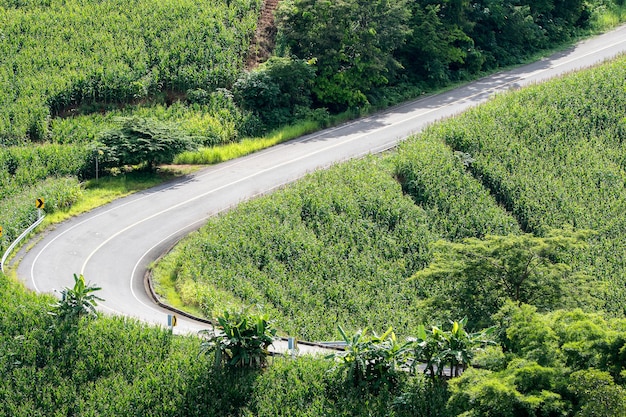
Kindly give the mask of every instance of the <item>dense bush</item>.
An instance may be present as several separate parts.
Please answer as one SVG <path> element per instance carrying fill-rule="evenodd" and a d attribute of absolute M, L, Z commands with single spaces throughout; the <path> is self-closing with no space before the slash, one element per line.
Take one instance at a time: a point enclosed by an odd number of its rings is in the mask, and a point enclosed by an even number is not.
<path fill-rule="evenodd" d="M 312 89 L 315 72 L 313 66 L 305 61 L 285 58 L 272 58 L 252 71 L 245 73 L 233 86 L 233 92 L 242 108 L 257 114 L 266 129 L 272 129 L 293 122 L 298 118 L 302 116 L 301 112 L 309 109 L 312 103 Z"/>
<path fill-rule="evenodd" d="M 279 12 L 281 48 L 303 60 L 314 60 L 317 68 L 317 75 L 314 81 L 313 91 L 317 104 L 327 107 L 334 111 L 367 104 L 367 94 L 375 87 L 386 84 L 390 73 L 400 66 L 393 56 L 393 52 L 402 44 L 404 36 L 408 31 L 407 21 L 410 16 L 406 0 L 394 1 L 351 0 L 340 2 L 312 2 L 304 0 L 283 1 Z"/>
<path fill-rule="evenodd" d="M 153 171 L 160 164 L 171 163 L 176 155 L 184 151 L 189 150 L 194 146 L 192 139 L 179 130 L 177 126 L 148 119 L 132 118 L 118 120 L 120 127 L 103 132 L 99 139 L 102 145 L 101 149 L 102 153 L 101 164 L 102 168 L 120 167 L 126 165 L 142 165 Z"/>
<path fill-rule="evenodd" d="M 567 1 L 549 0 L 540 2 L 499 0 L 457 1 L 373 1 L 351 0 L 340 2 L 313 2 L 306 0 L 282 1 L 278 22 L 279 26 L 278 43 L 281 53 L 295 54 L 299 59 L 317 59 L 317 72 L 313 91 L 317 104 L 336 110 L 384 101 L 386 87 L 406 84 L 417 85 L 426 89 L 473 77 L 483 72 L 522 62 L 538 51 L 557 46 L 585 32 L 601 15 L 610 13 L 610 9 L 623 7 L 620 1 L 595 0 L 587 2 L 580 0 Z"/>
<path fill-rule="evenodd" d="M 620 417 L 625 415 L 626 393 L 623 386 L 626 363 L 623 358 L 616 363 L 613 349 L 624 352 L 624 320 L 607 320 L 597 314 L 584 313 L 580 310 L 568 311 L 558 311 L 545 315 L 537 314 L 533 307 L 525 305 L 519 307 L 508 304 L 496 317 L 500 320 L 501 342 L 505 360 L 492 361 L 488 358 L 502 355 L 496 350 L 487 353 L 479 360 L 485 363 L 499 363 L 495 366 L 488 366 L 484 369 L 471 369 L 450 384 L 451 396 L 448 406 L 450 415 L 487 416 L 588 415 L 602 415 Z"/>

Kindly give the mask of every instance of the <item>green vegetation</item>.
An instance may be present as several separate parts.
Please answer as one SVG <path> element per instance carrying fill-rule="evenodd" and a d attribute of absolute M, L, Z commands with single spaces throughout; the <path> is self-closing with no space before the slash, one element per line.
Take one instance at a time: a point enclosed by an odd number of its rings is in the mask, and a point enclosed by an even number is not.
<path fill-rule="evenodd" d="M 425 376 L 421 371 L 407 372 L 382 366 L 397 357 L 399 340 L 393 341 L 390 333 L 369 341 L 366 336 L 358 341 L 365 349 L 346 354 L 344 364 L 351 366 L 350 354 L 388 358 L 375 369 L 390 371 L 392 378 L 374 388 L 356 387 L 343 366 L 336 367 L 331 360 L 315 357 L 274 357 L 264 369 L 229 367 L 216 369 L 213 359 L 200 355 L 202 340 L 195 336 L 173 336 L 168 329 L 148 326 L 127 318 L 101 316 L 96 319 L 81 318 L 64 337 L 58 337 L 55 326 L 60 317 L 47 313 L 55 308 L 53 297 L 29 293 L 19 284 L 0 274 L 0 415 L 15 416 L 97 415 L 102 416 L 254 416 L 385 415 L 399 417 L 420 415 L 442 417 L 463 415 L 567 416 L 592 415 L 623 416 L 626 373 L 626 322 L 576 310 L 539 314 L 532 306 L 508 304 L 494 317 L 498 325 L 491 331 L 499 343 L 484 349 L 466 349 L 474 344 L 460 322 L 448 330 L 432 329 L 413 343 L 423 351 L 438 343 L 442 357 L 457 358 L 456 352 L 473 352 L 472 367 L 450 382 Z"/>
<path fill-rule="evenodd" d="M 152 0 L 94 2 L 82 0 L 61 1 L 53 0 L 48 2 L 34 2 L 23 5 L 19 2 L 3 1 L 0 5 L 2 28 L 0 43 L 3 59 L 0 64 L 0 104 L 0 142 L 4 145 L 23 143 L 27 140 L 44 140 L 48 138 L 50 117 L 65 113 L 79 106 L 98 106 L 143 100 L 163 91 L 185 91 L 198 88 L 211 90 L 229 85 L 237 78 L 242 68 L 244 54 L 257 19 L 260 2 L 255 0 L 223 1 L 201 4 L 187 0 L 156 1 Z"/>
<path fill-rule="evenodd" d="M 188 238 L 157 266 L 155 273 L 158 282 L 161 275 L 173 281 L 183 302 L 198 306 L 208 318 L 222 311 L 244 305 L 263 305 L 267 313 L 276 318 L 276 324 L 283 332 L 312 340 L 334 337 L 337 323 L 350 330 L 365 326 L 376 329 L 394 326 L 405 336 L 438 313 L 417 301 L 415 283 L 408 279 L 416 271 L 426 266 L 430 258 L 429 245 L 446 233 L 443 213 L 429 217 L 427 212 L 403 194 L 400 185 L 393 177 L 392 167 L 374 157 L 334 167 L 327 172 L 319 173 L 266 197 L 243 204 L 221 217 L 210 220 L 208 225 Z M 501 210 L 484 189 L 477 187 L 464 190 L 469 201 L 483 201 L 483 206 L 466 213 L 488 233 L 514 229 L 515 220 Z M 442 184 L 455 184 L 447 178 L 467 177 L 468 182 L 475 182 L 452 153 L 442 154 L 440 149 L 424 148 L 424 158 L 434 155 L 448 159 L 449 174 L 419 171 L 429 177 L 439 177 Z M 448 204 L 449 191 L 434 196 L 443 204 Z M 490 215 L 499 210 L 499 216 Z"/>
<path fill-rule="evenodd" d="M 93 293 L 100 290 L 101 288 L 86 284 L 83 275 L 74 274 L 74 279 L 75 285 L 71 288 L 67 287 L 61 291 L 61 297 L 58 303 L 55 304 L 52 312 L 60 321 L 76 323 L 83 317 L 88 317 L 93 318 L 97 317 L 96 305 L 98 301 L 105 301 Z"/>
<path fill-rule="evenodd" d="M 626 297 L 626 273 L 621 255 L 626 249 L 626 243 L 620 231 L 625 227 L 626 194 L 625 189 L 624 140 L 626 136 L 626 97 L 623 80 L 626 76 L 626 61 L 623 57 L 595 69 L 578 73 L 542 86 L 536 86 L 496 98 L 488 104 L 433 128 L 428 134 L 445 141 L 455 150 L 472 156 L 471 171 L 509 212 L 513 214 L 524 231 L 543 237 L 549 229 L 568 224 L 577 229 L 592 229 L 597 233 L 589 242 L 589 248 L 568 260 L 573 268 L 604 284 L 606 289 L 596 286 L 596 291 L 605 302 L 601 308 L 623 316 Z"/>
<path fill-rule="evenodd" d="M 93 316 L 97 289 L 77 275 L 59 300 L 30 293 L 0 274 L 0 416 L 56 415 L 253 416 L 297 415 L 482 416 L 623 416 L 626 378 L 626 272 L 622 261 L 624 220 L 625 58 L 612 63 L 550 84 L 499 97 L 485 107 L 434 127 L 400 147 L 396 154 L 339 165 L 210 221 L 156 267 L 155 274 L 174 286 L 181 300 L 208 316 L 262 303 L 268 316 L 223 315 L 221 325 L 232 337 L 174 337 L 168 330 L 145 326 L 130 319 Z M 58 218 L 160 180 L 158 175 L 126 172 L 177 158 L 178 163 L 213 163 L 245 154 L 328 124 L 337 112 L 360 113 L 515 63 L 625 18 L 623 2 L 610 0 L 519 2 L 482 1 L 281 1 L 276 56 L 252 71 L 244 71 L 245 54 L 260 11 L 260 0 L 188 1 L 0 0 L 0 223 L 3 227 L 1 250 L 35 218 L 34 199 L 44 197 L 47 212 Z M 272 317 L 280 331 L 308 339 L 335 337 L 338 324 L 357 336 L 341 334 L 350 346 L 337 367 L 322 358 L 276 358 L 261 369 L 217 368 L 202 353 L 211 348 L 231 364 L 265 365 L 266 349 L 275 332 L 266 317 Z M 416 367 L 401 367 L 406 354 L 426 364 L 427 377 Z M 490 325 L 496 345 L 476 350 L 486 339 L 481 327 Z M 463 375 L 446 383 L 442 364 Z M 370 339 L 363 329 L 397 329 Z M 101 168 L 118 177 L 91 181 Z M 200 151 L 177 156 L 189 142 Z M 231 341 L 253 342 L 251 353 Z M 466 314 L 447 331 L 441 324 Z M 553 310 L 571 306 L 571 297 L 582 310 Z M 282 128 L 296 123 L 295 134 Z M 263 142 L 248 138 L 265 134 Z"/>
<path fill-rule="evenodd" d="M 533 307 L 526 305 L 519 307 L 509 304 L 499 314 L 502 334 L 501 347 L 488 352 L 475 360 L 479 367 L 467 371 L 461 377 L 450 382 L 450 399 L 448 403 L 450 415 L 493 416 L 575 415 L 580 416 L 598 415 L 620 417 L 625 416 L 626 394 L 624 387 L 623 358 L 616 360 L 622 364 L 614 367 L 617 352 L 626 352 L 623 334 L 625 320 L 607 320 L 596 314 L 586 314 L 579 310 L 569 311 L 558 311 L 545 315 L 538 315 Z"/>
<path fill-rule="evenodd" d="M 433 244 L 433 260 L 428 267 L 416 272 L 412 277 L 418 284 L 421 292 L 440 300 L 439 307 L 459 316 L 471 318 L 471 327 L 479 328 L 490 324 L 492 312 L 501 307 L 506 300 L 534 305 L 545 311 L 560 308 L 593 305 L 592 287 L 586 282 L 586 278 L 561 260 L 575 250 L 584 251 L 589 247 L 583 241 L 590 233 L 567 230 L 551 230 L 545 238 L 529 234 L 501 236 L 487 235 L 484 239 L 466 238 L 459 242 L 439 241 Z M 455 293 L 456 299 L 448 296 Z"/>
<path fill-rule="evenodd" d="M 396 95 L 402 96 L 402 89 L 414 95 L 416 88 L 426 90 L 475 77 L 481 73 L 521 62 L 540 51 L 552 48 L 624 16 L 624 2 L 571 0 L 567 2 L 549 0 L 540 2 L 527 0 L 517 1 L 488 0 L 468 1 L 385 1 L 347 0 L 339 2 L 315 2 L 308 0 L 283 0 L 279 12 L 279 30 L 277 41 L 279 53 L 315 62 L 317 75 L 313 82 L 313 101 L 318 105 L 334 110 L 385 103 Z"/>
<path fill-rule="evenodd" d="M 433 126 L 422 135 L 402 145 L 395 155 L 346 163 L 311 176 L 276 193 L 245 204 L 216 219 L 178 246 L 155 270 L 155 277 L 164 276 L 175 285 L 182 301 L 196 306 L 208 317 L 224 309 L 242 305 L 263 304 L 282 332 L 309 339 L 334 338 L 336 323 L 352 331 L 363 326 L 376 329 L 393 326 L 400 335 L 413 335 L 421 322 L 467 316 L 472 326 L 489 326 L 492 316 L 507 299 L 538 304 L 544 311 L 564 307 L 600 308 L 621 315 L 625 301 L 620 258 L 623 241 L 615 234 L 622 219 L 623 150 L 620 146 L 626 105 L 623 91 L 624 57 L 611 63 L 544 85 L 499 97 L 492 102 L 457 118 Z M 568 224 L 575 229 L 550 235 L 550 230 Z M 575 231 L 584 229 L 595 230 L 593 236 Z"/>
<path fill-rule="evenodd" d="M 101 154 L 100 163 L 103 168 L 111 168 L 129 165 L 143 165 L 153 172 L 159 165 L 171 163 L 176 155 L 192 147 L 191 139 L 180 132 L 176 127 L 143 119 L 132 118 L 121 120 L 121 128 L 110 130 L 103 133 L 100 139 L 104 147 L 104 151 L 98 149 L 98 153 Z"/>
<path fill-rule="evenodd" d="M 213 164 L 237 158 L 272 146 L 286 141 L 318 130 L 324 125 L 319 122 L 313 121 L 305 121 L 284 128 L 260 138 L 252 138 L 244 139 L 238 142 L 206 148 L 201 148 L 197 151 L 189 151 L 183 152 L 175 157 L 174 163 L 179 164 Z"/>
<path fill-rule="evenodd" d="M 226 311 L 222 315 L 218 316 L 216 324 L 213 328 L 199 332 L 207 337 L 200 345 L 201 352 L 214 355 L 215 359 L 215 366 L 219 368 L 225 365 L 229 367 L 237 367 L 260 368 L 266 366 L 269 353 L 269 348 L 275 340 L 276 331 L 266 315 L 258 314 L 250 314 L 246 311 L 240 311 L 232 314 Z"/>

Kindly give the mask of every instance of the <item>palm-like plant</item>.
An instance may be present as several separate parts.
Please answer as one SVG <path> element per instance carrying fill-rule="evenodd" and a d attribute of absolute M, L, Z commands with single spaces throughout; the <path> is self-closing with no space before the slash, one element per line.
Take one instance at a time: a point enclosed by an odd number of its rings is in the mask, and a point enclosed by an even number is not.
<path fill-rule="evenodd" d="M 426 363 L 426 371 L 432 378 L 443 377 L 447 366 L 450 370 L 450 376 L 454 377 L 459 376 L 464 369 L 470 365 L 476 351 L 487 344 L 493 343 L 491 336 L 496 328 L 492 327 L 479 332 L 469 333 L 465 328 L 467 319 L 451 322 L 452 326 L 451 331 L 445 331 L 434 326 L 427 332 L 423 325 L 419 327 L 417 338 L 413 339 L 414 345 L 415 364 Z"/>
<path fill-rule="evenodd" d="M 225 311 L 223 316 L 217 318 L 218 324 L 213 328 L 199 332 L 208 338 L 201 343 L 201 353 L 209 354 L 214 353 L 216 367 L 220 367 L 225 364 L 231 367 L 242 367 L 259 368 L 266 365 L 270 347 L 275 339 L 276 331 L 266 315 L 262 314 L 255 315 L 249 314 L 244 310 L 233 314 Z"/>
<path fill-rule="evenodd" d="M 61 292 L 61 298 L 54 306 L 52 314 L 64 321 L 76 322 L 82 317 L 97 317 L 97 312 L 96 307 L 98 301 L 105 301 L 93 293 L 102 288 L 86 284 L 83 274 L 79 275 L 74 274 L 74 279 L 75 283 L 73 288 L 66 287 Z"/>
<path fill-rule="evenodd" d="M 410 343 L 399 343 L 391 327 L 383 334 L 379 336 L 374 333 L 370 336 L 367 329 L 357 332 L 351 337 L 347 336 L 343 328 L 339 326 L 339 331 L 346 344 L 345 351 L 332 355 L 346 371 L 348 380 L 352 382 L 355 387 L 364 387 L 375 390 L 384 384 L 391 386 L 396 385 L 398 372 L 405 363 L 405 354 L 409 351 Z"/>

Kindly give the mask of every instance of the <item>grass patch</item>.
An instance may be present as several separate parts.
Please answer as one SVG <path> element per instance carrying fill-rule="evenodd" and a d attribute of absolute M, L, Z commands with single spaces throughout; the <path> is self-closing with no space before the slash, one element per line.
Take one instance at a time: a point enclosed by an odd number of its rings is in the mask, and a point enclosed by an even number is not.
<path fill-rule="evenodd" d="M 265 137 L 245 139 L 239 142 L 226 145 L 203 148 L 197 151 L 193 151 L 185 152 L 175 158 L 174 164 L 214 164 L 244 156 L 249 154 L 275 145 L 300 136 L 319 130 L 322 126 L 318 122 L 312 121 L 304 121 L 292 126 L 287 126 L 271 133 Z"/>
<path fill-rule="evenodd" d="M 613 4 L 608 7 L 604 5 L 605 9 L 600 12 L 593 15 L 592 22 L 593 29 L 598 32 L 603 32 L 614 28 L 626 21 L 626 3 L 620 4 Z"/>

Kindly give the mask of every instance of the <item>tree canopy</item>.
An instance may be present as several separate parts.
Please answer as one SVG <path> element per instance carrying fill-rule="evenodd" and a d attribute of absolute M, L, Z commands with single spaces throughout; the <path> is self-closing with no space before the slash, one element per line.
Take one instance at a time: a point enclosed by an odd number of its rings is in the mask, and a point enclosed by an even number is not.
<path fill-rule="evenodd" d="M 104 145 L 104 155 L 103 166 L 112 167 L 117 167 L 125 165 L 134 165 L 145 164 L 149 169 L 153 169 L 159 164 L 172 162 L 175 156 L 185 150 L 191 149 L 193 145 L 191 138 L 179 130 L 173 125 L 149 119 L 132 117 L 119 119 L 121 126 L 103 133 L 100 138 L 100 142 Z"/>
<path fill-rule="evenodd" d="M 407 0 L 392 1 L 386 0 L 346 0 L 338 1 L 290 0 L 284 2 L 278 14 L 281 28 L 282 46 L 288 53 L 307 60 L 314 59 L 317 65 L 317 74 L 313 91 L 319 104 L 336 110 L 368 103 L 367 95 L 373 87 L 387 84 L 389 74 L 399 67 L 398 61 L 394 58 L 393 53 L 403 42 L 408 30 L 407 22 L 410 16 Z"/>
<path fill-rule="evenodd" d="M 453 304 L 458 304 L 459 315 L 466 315 L 472 319 L 474 324 L 485 325 L 489 324 L 490 316 L 500 308 L 506 300 L 511 300 L 519 304 L 526 303 L 535 305 L 545 310 L 560 306 L 564 298 L 570 291 L 574 291 L 581 277 L 563 260 L 567 252 L 585 247 L 584 239 L 591 233 L 587 231 L 574 231 L 569 230 L 552 230 L 545 238 L 527 234 L 501 236 L 487 235 L 484 239 L 466 238 L 459 242 L 439 241 L 433 245 L 434 258 L 428 267 L 415 273 L 412 278 L 423 288 L 434 287 L 440 289 L 445 288 Z"/>

